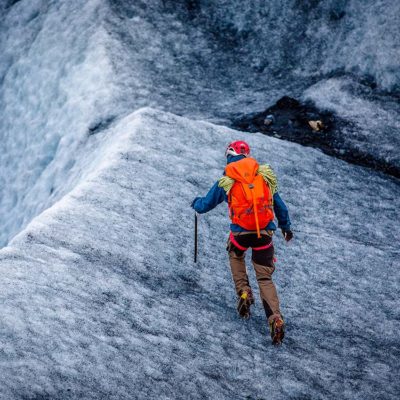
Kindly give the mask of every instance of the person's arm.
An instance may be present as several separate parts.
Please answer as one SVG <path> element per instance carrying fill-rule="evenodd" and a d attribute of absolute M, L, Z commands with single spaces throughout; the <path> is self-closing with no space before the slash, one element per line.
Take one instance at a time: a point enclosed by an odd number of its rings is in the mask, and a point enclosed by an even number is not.
<path fill-rule="evenodd" d="M 218 186 L 218 180 L 211 188 L 205 197 L 197 197 L 193 200 L 192 205 L 196 212 L 201 213 L 199 214 L 205 213 L 213 209 L 219 204 L 225 200 L 226 195 L 224 189 Z"/>
<path fill-rule="evenodd" d="M 278 192 L 276 192 L 273 197 L 274 203 L 274 212 L 276 217 L 278 221 L 278 227 L 281 229 L 286 241 L 292 240 L 293 234 L 290 228 L 291 224 L 288 210 L 286 205 L 280 196 Z"/>

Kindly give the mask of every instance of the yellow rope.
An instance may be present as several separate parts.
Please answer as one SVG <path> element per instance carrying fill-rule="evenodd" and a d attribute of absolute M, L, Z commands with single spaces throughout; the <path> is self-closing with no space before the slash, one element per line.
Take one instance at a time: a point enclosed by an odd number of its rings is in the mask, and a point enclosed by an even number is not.
<path fill-rule="evenodd" d="M 259 166 L 257 173 L 260 174 L 268 185 L 271 191 L 272 195 L 274 195 L 278 190 L 278 183 L 277 178 L 274 172 L 271 167 L 267 164 L 264 164 Z"/>
<path fill-rule="evenodd" d="M 231 178 L 227 176 L 223 176 L 223 177 L 219 179 L 219 181 L 218 186 L 223 188 L 225 190 L 226 194 L 228 194 L 232 187 L 235 181 Z"/>

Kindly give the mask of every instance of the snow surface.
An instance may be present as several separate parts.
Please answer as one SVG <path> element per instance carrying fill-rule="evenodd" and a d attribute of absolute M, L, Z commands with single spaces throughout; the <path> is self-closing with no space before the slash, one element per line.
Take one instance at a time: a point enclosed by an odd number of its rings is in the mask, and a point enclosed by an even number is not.
<path fill-rule="evenodd" d="M 0 0 L 0 247 L 20 232 L 0 253 L 0 399 L 186 399 L 190 398 L 241 399 L 292 398 L 399 399 L 399 187 L 397 180 L 325 156 L 318 151 L 255 134 L 245 134 L 257 157 L 272 164 L 279 175 L 282 195 L 290 207 L 296 240 L 288 246 L 277 236 L 278 266 L 276 278 L 289 331 L 283 348 L 271 347 L 260 303 L 251 321 L 238 321 L 235 310 L 235 298 L 225 251 L 228 225 L 225 205 L 200 218 L 200 262 L 193 265 L 193 213 L 189 206 L 194 196 L 204 194 L 223 171 L 223 151 L 229 140 L 245 135 L 207 122 L 196 122 L 161 111 L 214 121 L 228 121 L 233 115 L 265 109 L 283 94 L 314 100 L 319 106 L 335 110 L 360 128 L 359 136 L 346 138 L 349 146 L 398 165 L 399 119 L 399 2 L 395 0 L 366 1 L 246 2 L 239 0 L 204 1 L 30 0 Z M 132 111 L 149 104 L 157 110 Z"/>
<path fill-rule="evenodd" d="M 80 163 L 93 150 L 93 134 L 108 127 L 120 118 L 141 107 L 149 106 L 193 118 L 226 123 L 241 114 L 259 111 L 271 105 L 282 95 L 313 98 L 320 105 L 343 113 L 360 128 L 360 136 L 344 142 L 351 148 L 398 165 L 399 129 L 400 114 L 396 94 L 399 88 L 400 34 L 397 22 L 400 18 L 399 0 L 362 1 L 304 1 L 288 0 L 277 2 L 231 0 L 178 2 L 174 1 L 71 0 L 0 0 L 0 246 L 4 246 L 37 215 L 60 199 L 85 176 L 86 170 Z M 324 83 L 331 76 L 344 76 L 350 83 L 331 92 Z M 368 89 L 368 85 L 354 83 L 364 78 L 377 87 L 366 95 L 359 92 L 359 86 Z"/>
<path fill-rule="evenodd" d="M 193 213 L 189 205 L 194 195 L 203 195 L 224 170 L 224 147 L 230 140 L 244 137 L 242 133 L 204 122 L 198 122 L 150 109 L 143 109 L 128 116 L 113 127 L 96 135 L 97 150 L 92 157 L 86 155 L 86 176 L 62 199 L 31 222 L 0 254 L 0 295 L 2 308 L 0 326 L 0 399 L 314 399 L 398 399 L 400 394 L 399 358 L 400 352 L 399 275 L 399 184 L 383 175 L 331 158 L 316 150 L 257 134 L 245 134 L 257 158 L 272 164 L 280 179 L 280 193 L 288 204 L 294 224 L 295 240 L 287 247 L 279 235 L 275 239 L 278 261 L 275 277 L 287 323 L 287 338 L 281 348 L 271 346 L 261 305 L 257 301 L 252 319 L 246 322 L 238 319 L 225 246 L 228 230 L 227 210 L 224 204 L 200 218 L 199 264 L 193 264 Z"/>

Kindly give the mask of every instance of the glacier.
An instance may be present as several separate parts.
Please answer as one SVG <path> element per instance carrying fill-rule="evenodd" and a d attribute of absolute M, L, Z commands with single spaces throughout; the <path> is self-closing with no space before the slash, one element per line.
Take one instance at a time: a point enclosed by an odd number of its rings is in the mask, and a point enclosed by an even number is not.
<path fill-rule="evenodd" d="M 256 157 L 270 161 L 280 178 L 281 193 L 287 201 L 295 224 L 295 241 L 288 247 L 278 235 L 275 240 L 278 260 L 276 278 L 288 327 L 287 340 L 281 348 L 271 347 L 263 309 L 258 301 L 251 321 L 240 321 L 236 315 L 235 296 L 225 249 L 229 227 L 226 208 L 221 206 L 200 219 L 199 263 L 193 264 L 193 213 L 189 206 L 194 194 L 202 194 L 223 173 L 225 144 L 241 133 L 205 122 L 199 122 L 151 109 L 142 109 L 123 119 L 100 139 L 98 153 L 86 178 L 58 202 L 35 219 L 0 252 L 2 320 L 0 398 L 74 398 L 97 399 L 163 398 L 168 399 L 222 398 L 231 399 L 291 398 L 396 399 L 399 392 L 398 368 L 400 323 L 397 293 L 399 282 L 399 249 L 394 238 L 398 235 L 398 213 L 394 204 L 400 193 L 398 184 L 368 170 L 329 157 L 316 150 L 257 134 L 246 136 Z M 199 149 L 206 146 L 211 149 L 199 159 Z"/>
<path fill-rule="evenodd" d="M 0 0 L 0 299 L 0 399 L 203 399 L 311 399 L 397 399 L 400 393 L 399 376 L 399 202 L 400 188 L 398 179 L 324 155 L 320 151 L 259 134 L 238 132 L 226 127 L 238 115 L 259 111 L 287 94 L 339 113 L 358 129 L 343 133 L 345 146 L 399 167 L 400 2 L 393 0 L 366 1 L 344 0 L 263 2 L 188 0 L 123 1 L 119 0 Z M 193 196 L 202 195 L 223 172 L 225 145 L 233 139 L 247 139 L 257 159 L 271 164 L 279 176 L 280 191 L 290 210 L 296 240 L 286 246 L 278 233 L 275 239 L 278 261 L 275 277 L 289 331 L 283 347 L 271 347 L 261 305 L 257 303 L 251 321 L 238 320 L 225 247 L 229 227 L 226 209 L 223 205 L 200 218 L 199 264 L 193 264 Z"/>
<path fill-rule="evenodd" d="M 0 222 L 0 247 L 4 245 L 36 216 L 65 195 L 81 178 L 86 169 L 76 164 L 77 154 L 90 152 L 92 136 L 122 117 L 141 107 L 151 107 L 195 119 L 201 119 L 226 125 L 238 115 L 265 109 L 283 95 L 313 100 L 318 106 L 336 111 L 357 127 L 358 134 L 344 130 L 344 144 L 350 148 L 399 168 L 399 95 L 400 35 L 397 22 L 400 17 L 400 3 L 396 0 L 367 1 L 362 5 L 357 1 L 286 1 L 277 3 L 230 1 L 215 2 L 195 0 L 176 2 L 169 0 L 136 1 L 98 0 L 84 1 L 0 0 L 0 135 Z"/>

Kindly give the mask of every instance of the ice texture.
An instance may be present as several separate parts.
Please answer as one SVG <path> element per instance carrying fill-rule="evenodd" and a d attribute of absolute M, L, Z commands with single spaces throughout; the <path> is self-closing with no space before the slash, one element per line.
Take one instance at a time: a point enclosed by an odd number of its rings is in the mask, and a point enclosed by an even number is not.
<path fill-rule="evenodd" d="M 126 117 L 113 127 L 97 135 L 98 145 L 86 177 L 58 202 L 36 218 L 0 252 L 0 294 L 2 309 L 0 316 L 0 398 L 9 399 L 270 399 L 397 399 L 400 393 L 398 364 L 400 344 L 399 285 L 399 212 L 396 206 L 400 193 L 399 184 L 381 174 L 334 159 L 316 150 L 257 134 L 245 134 L 205 122 L 198 122 L 153 109 L 143 109 Z M 258 160 L 271 163 L 279 178 L 280 192 L 291 212 L 296 239 L 287 247 L 279 234 L 274 239 L 278 261 L 275 276 L 287 325 L 287 337 L 282 348 L 272 347 L 261 303 L 257 301 L 250 321 L 241 321 L 236 314 L 234 293 L 225 248 L 229 226 L 226 205 L 221 205 L 208 214 L 200 216 L 198 265 L 193 263 L 193 212 L 189 205 L 195 195 L 203 195 L 223 172 L 225 147 L 228 141 L 245 137 Z M 249 269 L 253 288 L 258 295 L 254 274 Z"/>
<path fill-rule="evenodd" d="M 365 1 L 255 1 L 89 0 L 0 0 L 0 246 L 9 245 L 0 250 L 0 399 L 308 399 L 399 399 L 399 377 L 399 180 L 328 157 L 319 151 L 256 134 L 239 133 L 210 122 L 226 122 L 234 115 L 262 110 L 284 95 L 313 100 L 321 107 L 334 110 L 359 127 L 359 134 L 347 139 L 348 146 L 398 164 L 399 129 L 399 2 L 395 0 Z M 193 265 L 193 212 L 189 206 L 194 196 L 203 195 L 223 171 L 225 146 L 231 139 L 247 139 L 256 158 L 271 164 L 279 176 L 281 194 L 291 211 L 295 240 L 287 247 L 279 235 L 275 239 L 278 262 L 275 276 L 288 329 L 284 347 L 272 348 L 261 304 L 257 302 L 251 321 L 238 320 L 225 247 L 229 225 L 225 204 L 199 219 L 199 264 Z M 253 288 L 257 292 L 254 274 L 250 272 Z"/>
<path fill-rule="evenodd" d="M 91 152 L 94 135 L 140 107 L 149 106 L 193 118 L 226 123 L 239 114 L 263 110 L 283 95 L 312 98 L 321 106 L 344 112 L 350 121 L 360 126 L 360 138 L 344 141 L 351 148 L 398 165 L 399 129 L 398 91 L 399 87 L 400 3 L 396 0 L 365 1 L 304 1 L 286 0 L 282 2 L 227 0 L 216 2 L 203 0 L 178 2 L 169 0 L 142 1 L 100 0 L 49 1 L 43 0 L 21 1 L 1 0 L 0 8 L 0 246 L 4 245 L 34 217 L 61 198 L 82 178 L 86 171 L 76 160 Z M 343 96 L 354 100 L 350 113 L 340 96 L 333 95 L 323 84 L 333 76 L 348 79 Z M 359 86 L 368 90 L 372 92 L 360 94 Z M 383 129 L 376 130 L 376 120 Z"/>
<path fill-rule="evenodd" d="M 102 10 L 100 1 L 70 1 L 51 2 L 36 0 L 29 2 L 21 1 L 12 6 L 0 21 L 0 81 L 1 85 L 0 98 L 0 219 L 1 223 L 0 246 L 27 224 L 31 219 L 57 200 L 71 188 L 85 169 L 75 166 L 77 155 L 89 152 L 91 138 L 89 128 L 103 118 L 107 118 L 112 89 L 108 79 L 111 72 L 111 65 L 105 54 L 105 33 L 100 23 Z"/>

